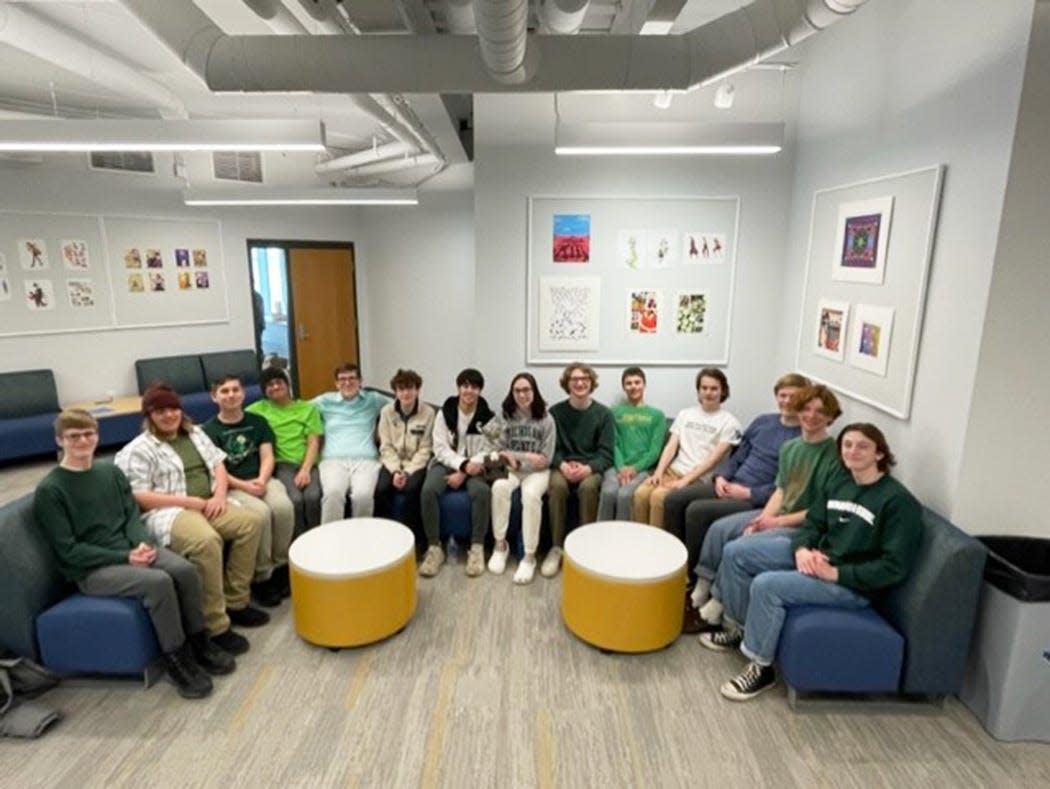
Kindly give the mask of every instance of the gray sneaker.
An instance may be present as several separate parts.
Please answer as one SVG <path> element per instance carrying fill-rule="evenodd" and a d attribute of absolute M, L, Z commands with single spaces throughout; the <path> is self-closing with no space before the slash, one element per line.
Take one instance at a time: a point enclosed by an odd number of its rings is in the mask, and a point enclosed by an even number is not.
<path fill-rule="evenodd" d="M 471 545 L 467 558 L 465 573 L 468 577 L 477 577 L 483 574 L 485 571 L 484 548 L 482 544 L 476 543 Z"/>
<path fill-rule="evenodd" d="M 561 568 L 563 549 L 559 547 L 552 547 L 542 563 L 540 570 L 542 577 L 549 578 L 556 576 Z"/>
<path fill-rule="evenodd" d="M 445 555 L 443 549 L 438 545 L 431 545 L 428 549 L 419 567 L 419 575 L 426 577 L 432 577 L 436 576 L 445 560 Z"/>

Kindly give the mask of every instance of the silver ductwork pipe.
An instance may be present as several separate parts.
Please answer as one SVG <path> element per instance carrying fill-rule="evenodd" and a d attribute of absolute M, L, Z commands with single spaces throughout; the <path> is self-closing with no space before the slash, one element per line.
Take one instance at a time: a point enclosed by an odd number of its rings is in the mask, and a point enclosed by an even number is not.
<path fill-rule="evenodd" d="M 306 30 L 299 21 L 280 0 L 242 0 L 254 13 L 267 23 L 274 32 L 281 34 L 304 34 Z"/>
<path fill-rule="evenodd" d="M 539 9 L 540 32 L 549 34 L 562 35 L 576 35 L 581 28 L 591 0 L 544 0 Z"/>
<path fill-rule="evenodd" d="M 496 79 L 511 84 L 524 82 L 527 76 L 525 70 L 525 60 L 527 41 L 528 0 L 474 0 L 475 21 L 482 59 L 491 75 Z"/>
<path fill-rule="evenodd" d="M 445 0 L 444 4 L 446 28 L 449 33 L 457 35 L 471 34 L 476 32 L 473 0 Z"/>

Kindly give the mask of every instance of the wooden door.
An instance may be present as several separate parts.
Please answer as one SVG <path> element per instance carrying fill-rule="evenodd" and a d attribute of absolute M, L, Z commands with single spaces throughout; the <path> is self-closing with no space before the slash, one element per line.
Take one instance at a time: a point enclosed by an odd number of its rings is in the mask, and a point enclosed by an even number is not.
<path fill-rule="evenodd" d="M 288 255 L 296 367 L 298 375 L 298 397 L 308 399 L 334 387 L 333 369 L 342 362 L 358 362 L 358 346 L 353 252 L 348 248 L 289 248 Z"/>

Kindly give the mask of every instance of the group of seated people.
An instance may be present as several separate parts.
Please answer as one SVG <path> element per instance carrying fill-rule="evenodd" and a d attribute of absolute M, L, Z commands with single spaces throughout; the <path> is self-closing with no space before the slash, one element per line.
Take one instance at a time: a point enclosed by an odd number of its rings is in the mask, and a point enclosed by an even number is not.
<path fill-rule="evenodd" d="M 358 365 L 344 364 L 335 369 L 335 390 L 306 401 L 293 398 L 285 371 L 268 367 L 259 379 L 265 398 L 245 407 L 245 388 L 237 376 L 223 376 L 210 389 L 219 413 L 201 427 L 191 424 L 174 389 L 157 383 L 143 394 L 144 431 L 117 454 L 114 465 L 93 463 L 98 423 L 85 411 L 65 411 L 54 422 L 62 459 L 37 488 L 35 512 L 65 575 L 85 593 L 140 597 L 155 626 L 170 678 L 186 698 L 208 695 L 211 675 L 228 673 L 250 643 L 230 626 L 257 627 L 270 617 L 250 601 L 273 607 L 289 595 L 288 548 L 295 536 L 320 523 L 345 519 L 348 496 L 353 517 L 393 516 L 395 492 L 403 494 L 399 515 L 425 545 L 419 573 L 433 578 L 446 561 L 439 530 L 440 496 L 448 489 L 464 489 L 471 500 L 471 538 L 464 571 L 471 578 L 485 573 L 484 542 L 490 526 L 495 545 L 486 567 L 495 575 L 506 571 L 512 492 L 521 488 L 523 554 L 513 578 L 518 585 L 559 574 L 570 495 L 578 499 L 579 523 L 628 519 L 663 528 L 686 543 L 690 570 L 683 627 L 712 651 L 739 647 L 751 662 L 721 690 L 734 700 L 749 699 L 775 684 L 773 661 L 787 606 L 806 604 L 861 607 L 906 577 L 918 549 L 922 520 L 917 500 L 887 473 L 895 461 L 882 433 L 872 424 L 850 424 L 834 439 L 828 429 L 842 411 L 832 391 L 792 372 L 774 383 L 777 412 L 759 416 L 745 429 L 723 406 L 730 393 L 725 373 L 704 367 L 696 376 L 697 405 L 680 410 L 668 431 L 663 412 L 645 403 L 646 373 L 628 366 L 620 376 L 625 399 L 610 409 L 593 398 L 599 377 L 590 365 L 574 361 L 559 378 L 567 399 L 548 407 L 532 374 L 515 374 L 497 413 L 482 396 L 484 376 L 470 367 L 456 377 L 457 392 L 435 409 L 420 399 L 421 376 L 399 369 L 390 382 L 394 398 L 363 388 Z M 537 569 L 543 497 L 547 495 L 551 548 Z"/>

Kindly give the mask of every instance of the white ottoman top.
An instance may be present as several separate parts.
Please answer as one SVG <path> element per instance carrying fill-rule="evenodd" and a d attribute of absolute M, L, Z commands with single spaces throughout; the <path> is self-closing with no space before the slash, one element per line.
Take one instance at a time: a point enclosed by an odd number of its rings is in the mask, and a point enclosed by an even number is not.
<path fill-rule="evenodd" d="M 366 574 L 385 568 L 404 558 L 407 553 L 414 551 L 415 541 L 412 531 L 400 523 L 380 518 L 357 518 L 328 523 L 306 531 L 293 542 L 289 550 L 289 560 L 296 568 L 312 574 L 342 577 Z"/>
<path fill-rule="evenodd" d="M 628 521 L 606 521 L 586 525 L 573 530 L 566 538 L 564 548 L 568 558 L 583 569 L 615 580 L 630 581 L 646 581 L 662 579 L 678 571 L 687 562 L 687 550 L 681 541 L 659 528 Z"/>

